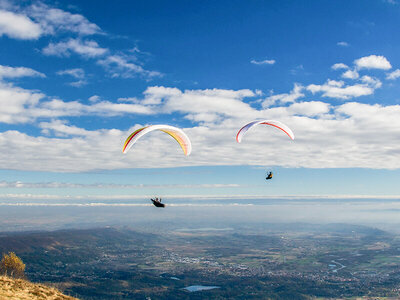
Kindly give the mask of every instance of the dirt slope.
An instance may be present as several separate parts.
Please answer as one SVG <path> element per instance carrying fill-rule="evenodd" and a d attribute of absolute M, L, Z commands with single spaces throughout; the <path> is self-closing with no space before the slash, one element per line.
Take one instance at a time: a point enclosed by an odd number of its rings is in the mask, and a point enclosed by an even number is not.
<path fill-rule="evenodd" d="M 56 289 L 42 284 L 36 284 L 25 280 L 19 279 L 13 279 L 8 277 L 0 276 L 0 300 L 10 299 L 17 300 L 40 300 L 44 299 L 49 300 L 77 300 L 77 298 L 66 296 Z"/>

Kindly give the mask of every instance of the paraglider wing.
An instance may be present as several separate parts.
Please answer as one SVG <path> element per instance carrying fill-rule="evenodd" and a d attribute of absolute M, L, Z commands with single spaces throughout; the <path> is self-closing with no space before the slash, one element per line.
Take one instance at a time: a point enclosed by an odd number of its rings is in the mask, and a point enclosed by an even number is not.
<path fill-rule="evenodd" d="M 164 132 L 168 134 L 172 137 L 178 142 L 186 156 L 190 155 L 192 147 L 189 139 L 187 135 L 179 128 L 167 125 L 151 125 L 139 129 L 133 132 L 125 141 L 123 149 L 123 153 L 125 153 L 143 136 L 150 132 L 155 130 L 159 130 Z"/>
<path fill-rule="evenodd" d="M 287 134 L 293 141 L 294 139 L 294 135 L 290 128 L 281 122 L 280 121 L 272 120 L 257 120 L 249 123 L 242 127 L 238 132 L 236 138 L 237 142 L 240 143 L 244 135 L 247 131 L 253 127 L 261 124 L 268 125 L 275 127 L 281 130 Z"/>

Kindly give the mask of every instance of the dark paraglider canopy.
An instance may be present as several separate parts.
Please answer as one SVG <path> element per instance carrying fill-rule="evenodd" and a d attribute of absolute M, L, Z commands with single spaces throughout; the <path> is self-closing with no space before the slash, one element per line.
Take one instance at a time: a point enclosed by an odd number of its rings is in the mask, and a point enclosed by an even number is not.
<path fill-rule="evenodd" d="M 159 207 L 165 207 L 165 204 L 161 203 L 162 199 L 157 197 L 153 198 L 155 199 L 151 198 L 151 200 L 154 206 Z"/>
<path fill-rule="evenodd" d="M 266 179 L 267 180 L 268 180 L 272 179 L 273 175 L 272 171 L 271 171 L 267 174 Z"/>

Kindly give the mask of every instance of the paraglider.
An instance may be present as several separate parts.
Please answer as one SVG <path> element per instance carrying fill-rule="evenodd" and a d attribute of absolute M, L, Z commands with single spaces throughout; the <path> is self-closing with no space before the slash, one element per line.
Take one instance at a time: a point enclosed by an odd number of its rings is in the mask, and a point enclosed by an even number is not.
<path fill-rule="evenodd" d="M 295 138 L 293 133 L 290 128 L 286 125 L 279 121 L 273 120 L 256 120 L 247 124 L 241 128 L 238 132 L 236 136 L 236 142 L 241 143 L 243 137 L 247 131 L 253 127 L 260 125 L 260 124 L 272 126 L 279 129 L 285 133 L 293 140 Z M 271 180 L 273 177 L 273 173 L 274 172 L 270 171 L 266 174 L 265 180 Z"/>
<path fill-rule="evenodd" d="M 165 207 L 165 204 L 160 202 L 162 201 L 161 196 L 160 198 L 156 197 L 153 199 L 152 197 L 151 200 L 154 206 L 159 207 Z"/>
<path fill-rule="evenodd" d="M 242 127 L 238 132 L 236 136 L 237 143 L 241 143 L 241 141 L 244 135 L 247 131 L 253 127 L 261 124 L 268 125 L 272 126 L 281 130 L 287 134 L 293 141 L 294 139 L 294 135 L 290 128 L 284 124 L 279 121 L 273 120 L 257 120 L 249 123 Z"/>
<path fill-rule="evenodd" d="M 172 137 L 178 142 L 186 156 L 190 155 L 192 148 L 191 143 L 187 135 L 179 128 L 167 125 L 150 125 L 139 129 L 133 132 L 126 140 L 123 147 L 123 153 L 126 153 L 140 138 L 146 134 L 155 130 L 159 130 L 164 132 L 168 134 Z"/>

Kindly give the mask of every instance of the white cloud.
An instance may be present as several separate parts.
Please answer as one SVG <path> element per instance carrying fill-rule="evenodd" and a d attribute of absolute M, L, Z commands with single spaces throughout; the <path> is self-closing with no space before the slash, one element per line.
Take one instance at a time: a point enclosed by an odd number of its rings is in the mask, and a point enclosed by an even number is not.
<path fill-rule="evenodd" d="M 120 77 L 123 78 L 131 78 L 140 75 L 148 78 L 159 77 L 163 75 L 159 72 L 146 70 L 141 66 L 135 63 L 131 62 L 127 56 L 119 55 L 111 55 L 107 57 L 98 61 L 97 63 L 105 68 L 111 75 L 111 77 L 116 78 Z"/>
<path fill-rule="evenodd" d="M 138 104 L 115 103 L 107 101 L 102 101 L 94 104 L 90 106 L 85 106 L 87 113 L 97 115 L 111 116 L 115 116 L 127 114 L 135 114 L 152 115 L 156 113 L 151 107 L 146 106 Z"/>
<path fill-rule="evenodd" d="M 365 75 L 360 78 L 361 81 L 371 86 L 375 89 L 380 88 L 382 85 L 381 81 L 378 79 L 373 77 L 367 76 L 369 75 Z"/>
<path fill-rule="evenodd" d="M 77 79 L 80 79 L 85 78 L 85 73 L 83 69 L 81 68 L 73 68 L 75 69 L 70 69 L 62 70 L 57 72 L 57 75 L 69 75 Z"/>
<path fill-rule="evenodd" d="M 54 98 L 53 100 L 41 103 L 41 105 L 31 110 L 32 117 L 45 117 L 50 118 L 72 116 L 92 115 L 107 116 L 114 116 L 128 114 L 152 114 L 156 113 L 149 107 L 137 104 L 114 103 L 107 101 L 97 102 L 91 105 L 86 105 L 76 101 L 65 102 Z"/>
<path fill-rule="evenodd" d="M 95 24 L 90 22 L 83 16 L 79 14 L 75 14 L 56 8 L 51 7 L 41 2 L 37 2 L 27 7 L 22 8 L 17 5 L 12 5 L 8 3 L 1 5 L 0 12 L 0 35 L 6 35 L 11 38 L 20 39 L 37 39 L 41 36 L 46 34 L 50 35 L 54 35 L 59 32 L 72 32 L 82 36 L 84 35 L 103 34 L 102 30 Z"/>
<path fill-rule="evenodd" d="M 64 31 L 77 33 L 80 35 L 89 35 L 98 34 L 102 33 L 101 29 L 95 24 L 90 22 L 83 16 L 79 14 L 73 14 L 60 9 L 50 7 L 42 2 L 39 2 L 32 5 L 26 9 L 26 13 L 38 22 L 45 33 L 54 35 L 57 31 Z"/>
<path fill-rule="evenodd" d="M 333 67 L 330 67 L 334 70 L 342 69 L 346 69 L 350 68 L 345 64 L 341 63 L 337 63 L 331 66 Z"/>
<path fill-rule="evenodd" d="M 85 73 L 83 69 L 79 68 L 73 68 L 75 69 L 70 69 L 58 71 L 57 74 L 58 75 L 68 75 L 78 79 L 77 81 L 68 83 L 68 85 L 70 85 L 76 87 L 80 87 L 87 84 L 87 82 L 85 79 Z"/>
<path fill-rule="evenodd" d="M 134 130 L 146 124 L 138 124 L 126 131 L 102 129 L 91 131 L 61 121 L 41 122 L 40 127 L 48 134 L 54 134 L 47 137 L 34 137 L 15 131 L 0 132 L 0 162 L 4 168 L 14 169 L 68 172 L 78 172 L 99 169 L 116 169 L 134 166 L 140 168 L 210 165 L 264 165 L 266 160 L 271 165 L 291 167 L 326 168 L 335 167 L 400 168 L 399 156 L 400 148 L 397 142 L 400 137 L 400 105 L 387 106 L 364 104 L 352 102 L 336 106 L 317 101 L 294 103 L 287 107 L 271 108 L 259 111 L 255 110 L 248 117 L 256 117 L 261 115 L 266 118 L 273 118 L 277 117 L 291 128 L 297 136 L 293 142 L 278 130 L 267 126 L 260 126 L 247 134 L 242 144 L 235 143 L 235 133 L 246 121 L 229 115 L 224 117 L 221 123 L 210 123 L 206 126 L 198 125 L 184 129 L 192 141 L 193 149 L 191 156 L 185 158 L 174 139 L 161 132 L 152 134 L 142 138 L 125 156 L 121 151 L 124 140 Z M 212 91 L 196 91 L 204 97 L 209 93 L 214 97 Z M 220 90 L 217 94 L 230 94 L 233 92 Z"/>
<path fill-rule="evenodd" d="M 176 88 L 156 87 L 150 87 L 144 92 L 145 98 L 139 102 L 143 105 L 153 105 L 153 109 L 159 112 L 168 113 L 178 112 L 186 115 L 186 118 L 199 122 L 217 122 L 223 119 L 222 116 L 239 117 L 244 117 L 254 115 L 255 110 L 248 104 L 241 101 L 247 97 L 253 97 L 256 95 L 253 91 L 245 89 L 236 91 L 232 90 L 211 89 L 201 90 L 186 90 L 183 92 Z"/>
<path fill-rule="evenodd" d="M 288 103 L 295 102 L 296 100 L 305 96 L 301 91 L 305 88 L 299 84 L 295 84 L 293 89 L 290 93 L 286 93 L 274 95 L 268 97 L 262 102 L 263 108 L 268 107 L 273 105 L 277 103 L 278 102 L 282 104 L 283 103 Z"/>
<path fill-rule="evenodd" d="M 45 188 L 52 188 L 56 189 L 63 188 L 89 188 L 112 189 L 135 189 L 158 188 L 223 188 L 231 188 L 240 187 L 240 184 L 112 184 L 108 183 L 104 184 L 100 183 L 90 184 L 70 183 L 62 182 L 40 182 L 42 183 L 26 182 L 16 181 L 12 182 L 6 181 L 0 181 L 0 188 L 30 188 L 28 189 L 36 188 L 40 189 Z M 126 198 L 126 195 L 119 195 L 123 198 Z M 74 198 L 70 196 L 64 196 L 67 198 Z M 52 196 L 48 195 L 49 196 L 44 198 L 49 198 Z M 77 198 L 78 200 L 79 196 L 75 198 Z"/>
<path fill-rule="evenodd" d="M 376 81 L 372 84 L 367 82 L 362 84 L 357 84 L 345 86 L 343 81 L 328 80 L 325 84 L 321 85 L 312 84 L 307 86 L 307 90 L 313 93 L 313 94 L 321 92 L 323 97 L 343 99 L 350 99 L 356 97 L 364 96 L 373 94 L 375 89 L 377 88 Z"/>
<path fill-rule="evenodd" d="M 355 123 L 359 128 L 359 134 L 365 137 L 369 136 L 372 144 L 378 140 L 388 139 L 380 145 L 383 151 L 392 144 L 391 140 L 393 137 L 396 141 L 399 134 L 398 129 L 391 129 L 390 126 L 396 126 L 399 121 L 398 116 L 400 112 L 400 105 L 383 106 L 378 104 L 373 104 L 373 105 L 354 102 L 350 102 L 344 104 L 337 108 L 337 112 L 345 115 Z M 366 130 L 360 130 L 363 126 Z M 393 150 L 397 149 L 400 152 L 395 146 Z"/>
<path fill-rule="evenodd" d="M 90 99 L 87 99 L 91 102 L 98 102 L 100 100 L 100 96 L 96 95 L 94 95 L 88 98 Z"/>
<path fill-rule="evenodd" d="M 89 83 L 85 80 L 79 80 L 77 81 L 76 81 L 68 83 L 68 85 L 75 87 L 81 87 Z"/>
<path fill-rule="evenodd" d="M 247 99 L 257 96 L 252 90 L 225 90 L 217 89 L 195 90 L 182 90 L 160 86 L 147 88 L 143 98 L 124 103 L 114 103 L 97 99 L 91 106 L 76 101 L 66 102 L 59 100 L 46 101 L 43 95 L 9 86 L 3 86 L 0 93 L 1 107 L 14 108 L 6 114 L 17 122 L 21 122 L 38 117 L 51 119 L 38 124 L 44 136 L 32 136 L 16 131 L 0 132 L 0 162 L 3 168 L 11 169 L 74 172 L 102 169 L 115 169 L 131 167 L 159 167 L 209 165 L 261 165 L 265 164 L 292 167 L 348 167 L 399 168 L 400 147 L 397 142 L 400 137 L 400 106 L 387 106 L 363 104 L 353 102 L 335 106 L 319 101 L 292 102 L 287 106 L 256 109 L 247 103 Z M 178 113 L 196 123 L 192 126 L 184 129 L 192 141 L 193 151 L 190 157 L 184 157 L 174 139 L 160 132 L 144 137 L 126 156 L 121 153 L 122 143 L 132 131 L 147 124 L 138 124 L 125 131 L 114 129 L 87 130 L 69 122 L 55 119 L 64 116 L 76 116 L 88 114 L 109 116 L 128 114 L 143 114 Z M 293 142 L 278 130 L 261 126 L 248 133 L 244 142 L 240 145 L 235 142 L 236 131 L 247 122 L 257 118 L 277 119 L 287 124 L 294 132 L 297 138 Z M 327 81 L 328 88 L 347 89 L 345 83 L 341 81 Z M 377 85 L 376 78 L 362 77 L 370 85 Z M 4 122 L 4 111 L 0 116 L 0 120 Z M 275 145 L 265 151 L 265 145 Z"/>
<path fill-rule="evenodd" d="M 45 95 L 37 92 L 26 90 L 2 83 L 0 83 L 0 122 L 3 123 L 13 124 L 18 123 L 25 123 L 30 121 L 34 118 L 27 112 L 32 108 L 36 106 L 39 102 Z"/>
<path fill-rule="evenodd" d="M 126 98 L 118 98 L 117 101 L 120 102 L 125 102 L 138 103 L 141 101 L 138 98 L 134 97 L 128 97 Z M 147 102 L 147 104 L 158 104 L 160 103 L 159 101 L 156 103 L 151 103 Z"/>
<path fill-rule="evenodd" d="M 0 161 L 4 161 L 8 155 L 8 161 L 7 166 L 13 169 L 24 169 L 22 165 L 28 170 L 39 170 L 48 171 L 53 170 L 58 172 L 81 171 L 92 169 L 110 169 L 112 163 L 121 166 L 123 165 L 122 156 L 115 160 L 115 153 L 121 153 L 120 144 L 123 138 L 121 132 L 116 130 L 99 130 L 90 135 L 68 138 L 61 138 L 33 137 L 17 131 L 8 131 L 0 133 L 0 148 L 3 152 L 0 155 Z M 106 144 L 107 151 L 102 151 L 104 155 L 92 155 L 99 144 L 102 148 Z M 110 161 L 102 161 L 106 156 Z M 43 146 L 47 143 L 47 147 Z"/>
<path fill-rule="evenodd" d="M 394 80 L 400 77 L 400 69 L 396 69 L 396 70 L 388 74 L 387 75 L 386 79 L 390 80 Z"/>
<path fill-rule="evenodd" d="M 354 63 L 357 67 L 359 69 L 378 69 L 387 70 L 392 68 L 390 67 L 392 67 L 390 63 L 384 56 L 370 55 L 371 56 L 366 56 L 355 60 Z"/>
<path fill-rule="evenodd" d="M 316 101 L 308 101 L 310 102 L 306 102 L 294 103 L 287 108 L 288 112 L 289 112 L 294 115 L 299 115 L 312 117 L 320 115 L 329 113 L 330 109 L 330 104 L 324 102 Z"/>
<path fill-rule="evenodd" d="M 11 124 L 30 122 L 40 128 L 44 136 L 33 136 L 17 131 L 0 132 L 0 164 L 5 168 L 11 169 L 74 172 L 102 169 L 114 169 L 132 167 L 167 167 L 207 165 L 262 165 L 266 164 L 293 167 L 347 167 L 400 168 L 400 147 L 396 142 L 400 137 L 399 106 L 387 106 L 363 104 L 353 102 L 335 106 L 321 101 L 298 101 L 307 95 L 320 93 L 322 97 L 348 99 L 373 94 L 383 83 L 377 78 L 365 75 L 349 85 L 343 80 L 327 80 L 323 85 L 311 84 L 305 87 L 296 83 L 290 92 L 270 96 L 260 101 L 263 92 L 246 89 L 238 90 L 210 89 L 182 90 L 172 87 L 156 86 L 148 87 L 141 97 L 131 97 L 119 98 L 116 102 L 102 100 L 100 96 L 94 95 L 86 102 L 51 99 L 40 93 L 15 87 L 10 84 L 0 83 L 0 122 Z M 192 141 L 193 151 L 190 157 L 184 157 L 175 141 L 160 131 L 141 139 L 135 146 L 132 153 L 122 155 L 121 150 L 123 142 L 132 131 L 148 124 L 136 124 L 127 130 L 111 129 L 88 130 L 77 126 L 73 117 L 84 116 L 95 116 L 102 117 L 129 115 L 149 115 L 149 123 L 161 115 L 167 115 L 172 123 L 185 119 L 192 121 L 191 125 L 184 129 Z M 275 128 L 258 127 L 248 133 L 243 144 L 237 144 L 234 138 L 238 129 L 247 122 L 257 118 L 276 119 L 286 123 L 294 132 L 297 139 L 293 142 Z M 149 72 L 124 55 L 103 57 L 103 66 L 110 72 L 119 72 L 117 76 L 121 76 L 128 71 L 127 77 L 137 75 L 150 77 Z M 58 75 L 68 75 L 83 81 L 86 77 L 82 68 L 59 70 Z M 339 66 L 335 69 L 349 69 L 345 64 L 334 64 Z M 265 151 L 267 145 L 275 146 Z M 68 121 L 59 119 L 68 117 Z"/>
<path fill-rule="evenodd" d="M 357 71 L 355 70 L 348 70 L 341 75 L 342 78 L 351 79 L 355 79 L 359 78 L 359 75 Z"/>
<path fill-rule="evenodd" d="M 337 45 L 343 47 L 347 47 L 350 45 L 346 42 L 342 41 L 340 42 L 338 42 Z"/>
<path fill-rule="evenodd" d="M 31 77 L 42 77 L 42 78 L 46 77 L 45 74 L 41 73 L 30 68 L 22 67 L 13 67 L 0 65 L 0 79 L 5 78 L 10 78 Z"/>
<path fill-rule="evenodd" d="M 303 71 L 304 71 L 304 67 L 303 65 L 299 65 L 294 68 L 290 70 L 290 72 L 292 75 L 296 75 Z"/>
<path fill-rule="evenodd" d="M 5 35 L 9 36 L 10 38 L 21 39 L 35 39 L 39 38 L 42 33 L 42 31 L 39 25 L 35 23 L 25 15 L 17 14 L 10 11 L 0 10 L 0 36 Z"/>
<path fill-rule="evenodd" d="M 272 59 L 270 60 L 265 60 L 257 61 L 253 59 L 254 60 L 249 61 L 253 64 L 260 65 L 272 65 L 276 63 L 276 61 Z"/>
<path fill-rule="evenodd" d="M 81 116 L 86 115 L 113 116 L 129 114 L 145 114 L 150 115 L 158 112 L 150 106 L 132 103 L 115 103 L 107 101 L 97 102 L 91 105 L 86 105 L 76 101 L 67 102 L 57 99 L 53 99 L 49 100 L 44 94 L 38 92 L 15 87 L 10 84 L 0 83 L 0 123 L 14 124 L 34 122 L 37 118 L 52 118 Z"/>
<path fill-rule="evenodd" d="M 38 126 L 42 129 L 42 133 L 47 134 L 51 133 L 50 132 L 50 131 L 54 132 L 56 136 L 88 136 L 96 133 L 74 126 L 69 126 L 66 121 L 58 120 L 54 120 L 51 122 L 41 122 Z"/>
<path fill-rule="evenodd" d="M 87 40 L 83 41 L 79 39 L 69 39 L 68 41 L 56 43 L 51 43 L 41 51 L 46 55 L 63 56 L 70 56 L 71 52 L 78 54 L 86 58 L 91 58 L 101 56 L 108 52 L 108 49 L 100 47 L 96 41 Z"/>

